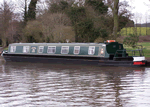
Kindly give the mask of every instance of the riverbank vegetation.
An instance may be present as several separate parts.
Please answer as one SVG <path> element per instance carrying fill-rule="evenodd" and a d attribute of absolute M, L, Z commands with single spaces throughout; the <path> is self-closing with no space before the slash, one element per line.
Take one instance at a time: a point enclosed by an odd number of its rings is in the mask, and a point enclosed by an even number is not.
<path fill-rule="evenodd" d="M 51 43 L 57 42 L 55 43 L 61 42 L 63 43 L 67 41 L 70 42 L 103 42 L 108 39 L 114 39 L 118 40 L 122 35 L 128 35 L 134 33 L 135 36 L 144 35 L 145 28 L 134 27 L 134 22 L 130 18 L 132 15 L 130 11 L 128 10 L 130 7 L 126 1 L 122 2 L 118 0 L 84 0 L 86 1 L 80 0 L 78 3 L 74 0 L 45 0 L 44 3 L 39 0 L 18 0 L 21 5 L 18 9 L 13 2 L 9 2 L 5 0 L 0 6 L 0 44 L 3 47 L 7 47 L 9 43 L 22 42 L 44 42 L 48 43 L 53 42 Z M 146 34 L 149 34 L 149 30 L 146 30 Z M 44 6 L 46 8 L 40 8 Z M 111 6 L 114 5 L 114 7 Z"/>
<path fill-rule="evenodd" d="M 76 2 L 75 0 L 45 0 L 43 4 L 40 0 L 20 0 L 19 3 L 21 2 L 21 8 L 17 9 L 13 2 L 9 2 L 5 0 L 0 6 L 0 44 L 4 47 L 11 43 L 18 42 L 66 42 L 67 39 L 70 42 L 102 42 L 108 39 L 115 39 L 120 35 L 115 33 L 118 32 L 124 27 L 128 24 L 129 25 L 134 25 L 133 21 L 129 19 L 132 14 L 126 9 L 130 7 L 127 2 L 121 2 L 118 0 L 114 1 L 106 0 L 88 0 Z M 113 3 L 116 7 L 112 7 Z M 112 12 L 115 10 L 117 12 Z M 45 7 L 46 8 L 40 8 Z"/>

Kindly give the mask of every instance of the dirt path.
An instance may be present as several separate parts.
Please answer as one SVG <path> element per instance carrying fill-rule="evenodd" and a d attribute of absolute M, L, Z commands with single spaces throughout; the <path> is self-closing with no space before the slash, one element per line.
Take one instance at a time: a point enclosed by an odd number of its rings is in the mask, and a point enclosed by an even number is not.
<path fill-rule="evenodd" d="M 146 60 L 150 62 L 150 57 L 147 57 Z"/>
<path fill-rule="evenodd" d="M 148 36 L 140 36 L 139 38 L 139 42 L 150 42 L 150 35 L 146 35 Z"/>

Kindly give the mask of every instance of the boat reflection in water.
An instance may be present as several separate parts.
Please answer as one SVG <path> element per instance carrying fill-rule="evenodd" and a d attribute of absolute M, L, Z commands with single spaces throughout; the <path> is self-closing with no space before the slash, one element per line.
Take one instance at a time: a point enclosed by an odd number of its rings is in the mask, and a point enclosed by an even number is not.
<path fill-rule="evenodd" d="M 97 107 L 102 106 L 107 107 L 111 106 L 112 107 L 118 107 L 122 106 L 131 107 L 138 107 L 136 106 L 142 107 L 150 105 L 149 99 L 150 97 L 150 68 L 135 68 L 127 67 L 129 68 L 123 67 L 101 67 L 72 65 L 66 66 L 68 65 L 56 64 L 50 64 L 28 63 L 18 63 L 13 62 L 9 63 L 4 64 L 6 65 L 1 65 L 0 73 L 0 99 L 1 97 L 0 104 L 3 106 L 37 106 L 64 107 L 69 106 L 67 107 L 74 106 L 93 106 Z"/>

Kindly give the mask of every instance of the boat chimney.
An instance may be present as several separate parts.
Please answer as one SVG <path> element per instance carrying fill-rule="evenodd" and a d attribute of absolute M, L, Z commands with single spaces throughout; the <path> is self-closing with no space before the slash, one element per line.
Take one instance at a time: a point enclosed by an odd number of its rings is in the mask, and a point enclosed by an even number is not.
<path fill-rule="evenodd" d="M 69 39 L 66 39 L 67 44 L 69 41 Z"/>

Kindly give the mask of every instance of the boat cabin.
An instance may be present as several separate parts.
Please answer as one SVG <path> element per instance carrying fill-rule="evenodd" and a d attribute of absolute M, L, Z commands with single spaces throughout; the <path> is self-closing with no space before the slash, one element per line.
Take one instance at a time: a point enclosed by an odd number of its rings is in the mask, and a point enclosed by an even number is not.
<path fill-rule="evenodd" d="M 122 53 L 124 49 L 122 44 L 121 44 L 117 42 L 111 41 L 112 42 L 100 43 L 16 43 L 10 44 L 8 49 L 8 53 L 13 54 L 24 54 L 41 55 L 54 55 L 71 56 L 78 56 L 95 57 L 102 57 L 112 59 L 115 55 L 117 50 L 118 52 L 118 57 L 122 57 Z M 125 54 L 127 53 L 125 52 L 124 52 Z"/>

